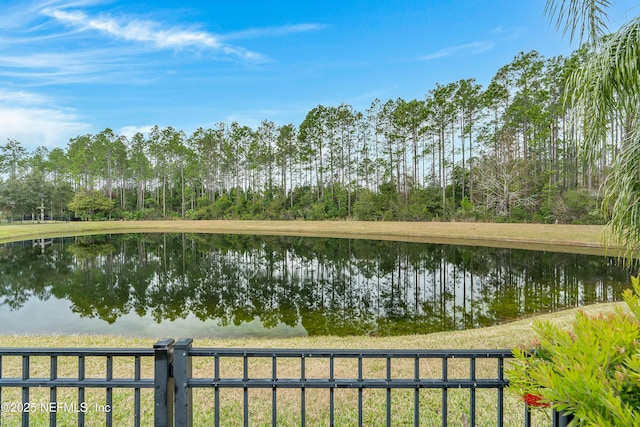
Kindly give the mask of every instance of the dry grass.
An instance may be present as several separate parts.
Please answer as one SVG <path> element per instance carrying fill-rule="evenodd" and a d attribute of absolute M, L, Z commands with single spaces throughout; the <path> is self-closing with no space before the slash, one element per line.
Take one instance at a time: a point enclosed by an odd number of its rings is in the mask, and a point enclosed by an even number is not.
<path fill-rule="evenodd" d="M 0 242 L 4 242 L 45 237 L 57 237 L 98 233 L 161 232 L 215 233 L 316 236 L 321 237 L 342 237 L 421 242 L 490 246 L 594 254 L 605 254 L 605 249 L 602 243 L 603 226 L 586 225 L 509 224 L 454 222 L 373 222 L 349 221 L 230 221 L 116 221 L 30 224 L 0 226 Z"/>
<path fill-rule="evenodd" d="M 529 340 L 533 337 L 533 325 L 535 321 L 549 321 L 561 327 L 569 327 L 578 310 L 591 314 L 611 312 L 617 308 L 626 307 L 624 302 L 589 305 L 584 307 L 545 314 L 500 325 L 468 330 L 405 336 L 365 337 L 357 336 L 344 337 L 324 336 L 277 338 L 203 338 L 194 340 L 193 347 L 231 347 L 254 348 L 334 348 L 351 349 L 355 348 L 370 349 L 492 349 L 511 348 Z M 149 338 L 91 335 L 65 335 L 43 336 L 21 335 L 0 335 L 0 347 L 152 347 L 156 340 Z"/>
<path fill-rule="evenodd" d="M 375 349 L 510 348 L 533 338 L 533 320 L 547 320 L 562 327 L 569 327 L 578 309 L 573 309 L 521 320 L 508 324 L 473 330 L 395 337 L 301 337 L 277 339 L 199 339 L 194 341 L 194 347 L 293 348 L 371 348 Z M 151 347 L 155 341 L 151 339 L 104 336 L 14 336 L 0 336 L 0 347 Z M 301 390 L 279 390 L 278 394 L 277 425 L 289 426 L 300 425 Z M 307 425 L 328 425 L 329 392 L 325 390 L 305 390 Z M 271 390 L 250 390 L 249 395 L 250 425 L 270 425 L 271 415 Z M 336 425 L 353 425 L 357 419 L 357 390 L 335 390 Z M 365 390 L 363 394 L 364 425 L 380 425 L 385 423 L 385 391 Z M 221 396 L 222 425 L 242 425 L 243 397 L 241 390 L 222 390 Z M 411 425 L 413 413 L 413 391 L 394 390 L 392 394 L 392 425 Z M 439 425 L 442 394 L 437 390 L 420 391 L 420 419 L 426 425 Z M 449 425 L 463 425 L 469 406 L 469 391 L 451 389 L 448 393 Z M 496 391 L 480 389 L 477 393 L 477 425 L 495 426 Z M 213 424 L 213 389 L 195 389 L 194 394 L 194 419 L 199 423 Z M 133 392 L 116 390 L 113 399 L 114 425 L 132 425 Z M 105 401 L 104 390 L 88 390 L 85 400 L 89 406 L 86 425 L 104 425 L 106 415 L 91 409 Z M 517 397 L 507 394 L 505 401 L 505 425 L 523 425 L 523 406 Z M 192 365 L 195 378 L 213 378 L 213 357 L 198 357 Z M 251 378 L 271 378 L 271 359 L 251 360 L 248 372 Z M 300 359 L 278 361 L 278 377 L 283 378 L 300 378 Z M 386 375 L 385 360 L 364 360 L 364 378 L 382 378 Z M 327 361 L 307 359 L 306 374 L 308 378 L 328 378 Z M 151 425 L 153 417 L 153 395 L 151 390 L 142 390 L 142 425 Z M 354 378 L 357 368 L 355 359 L 336 360 L 335 377 Z M 2 376 L 21 376 L 21 359 L 6 357 L 2 359 Z M 242 377 L 242 360 L 221 360 L 221 373 L 230 377 Z M 105 377 L 104 359 L 89 357 L 86 363 L 87 377 Z M 413 375 L 413 360 L 393 362 L 393 377 L 410 379 Z M 449 378 L 470 378 L 468 362 L 451 360 L 449 366 Z M 115 358 L 114 377 L 132 377 L 132 358 Z M 77 372 L 77 358 L 60 358 L 59 363 L 59 376 L 75 377 Z M 35 358 L 31 363 L 31 376 L 49 376 L 49 358 Z M 496 376 L 496 362 L 478 361 L 477 376 L 488 378 Z M 421 376 L 440 378 L 441 361 L 421 364 Z M 587 313 L 610 312 L 624 303 L 608 303 L 581 308 Z M 3 388 L 2 402 L 21 402 L 20 388 Z M 72 404 L 78 400 L 76 390 L 59 390 L 58 401 Z M 58 425 L 74 425 L 77 414 L 63 411 L 58 414 Z M 48 389 L 41 390 L 33 389 L 29 399 L 34 402 L 49 402 Z M 535 426 L 551 426 L 547 410 L 535 415 Z M 7 426 L 19 422 L 19 414 L 3 413 L 2 420 Z M 143 362 L 142 377 L 151 377 L 153 370 L 151 358 Z M 31 425 L 46 424 L 47 413 L 34 413 Z"/>

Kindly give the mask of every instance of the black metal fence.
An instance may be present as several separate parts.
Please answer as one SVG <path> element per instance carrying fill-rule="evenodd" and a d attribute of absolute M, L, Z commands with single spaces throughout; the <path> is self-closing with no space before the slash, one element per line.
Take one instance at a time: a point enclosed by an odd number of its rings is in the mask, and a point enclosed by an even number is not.
<path fill-rule="evenodd" d="M 154 349 L 136 349 L 114 348 L 106 349 L 70 348 L 56 349 L 34 348 L 2 348 L 0 352 L 0 425 L 12 426 L 16 425 L 16 417 L 20 418 L 22 426 L 43 425 L 43 414 L 47 415 L 49 426 L 57 426 L 62 415 L 75 415 L 79 426 L 85 425 L 85 416 L 95 412 L 100 413 L 106 425 L 114 425 L 113 396 L 114 389 L 130 389 L 133 395 L 131 411 L 133 418 L 133 425 L 137 427 L 141 425 L 140 415 L 142 411 L 141 396 L 141 389 L 166 389 L 168 385 L 159 383 L 158 379 L 152 377 L 142 378 L 142 359 L 157 360 L 162 353 L 154 355 Z M 129 359 L 131 366 L 131 374 L 129 378 L 114 377 L 114 359 Z M 104 372 L 101 377 L 87 375 L 87 359 L 102 359 Z M 103 390 L 105 397 L 89 404 L 86 395 L 89 389 Z M 75 399 L 60 395 L 61 389 L 75 389 Z M 6 389 L 16 389 L 20 391 L 19 396 L 8 394 Z M 43 388 L 48 388 L 48 397 L 41 394 Z M 16 364 L 10 359 L 18 359 L 19 369 L 15 368 Z M 32 417 L 39 417 L 37 422 L 29 423 Z M 73 366 L 75 374 L 69 372 L 69 366 Z M 62 359 L 64 363 L 64 373 L 60 368 Z M 47 376 L 43 375 L 43 371 L 48 371 Z M 38 391 L 38 396 L 31 393 Z M 68 425 L 65 421 L 60 425 Z"/>
<path fill-rule="evenodd" d="M 509 413 L 505 413 L 505 391 L 508 381 L 503 375 L 505 360 L 512 357 L 510 350 L 341 350 L 325 349 L 303 350 L 269 349 L 192 348 L 192 338 L 176 340 L 164 339 L 156 343 L 153 349 L 0 349 L 0 425 L 15 425 L 18 418 L 23 425 L 68 425 L 70 421 L 82 427 L 90 416 L 91 424 L 149 426 L 152 418 L 154 426 L 228 425 L 231 419 L 237 425 L 416 425 L 464 425 L 513 425 L 516 418 L 523 426 L 531 425 L 531 415 L 526 408 L 513 415 L 513 401 Z M 554 413 L 549 419 L 553 426 L 566 425 L 566 419 Z"/>

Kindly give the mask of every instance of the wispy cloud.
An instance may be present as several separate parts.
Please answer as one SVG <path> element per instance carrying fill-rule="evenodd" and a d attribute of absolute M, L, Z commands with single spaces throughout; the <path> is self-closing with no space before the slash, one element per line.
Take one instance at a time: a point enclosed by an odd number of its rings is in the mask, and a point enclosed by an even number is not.
<path fill-rule="evenodd" d="M 326 27 L 322 24 L 307 23 L 257 28 L 225 34 L 218 34 L 203 30 L 197 25 L 186 27 L 159 20 L 141 18 L 139 15 L 117 14 L 107 11 L 94 13 L 94 7 L 100 0 L 33 0 L 26 3 L 22 9 L 16 7 L 8 8 L 0 21 L 0 76 L 21 79 L 29 86 L 39 86 L 64 83 L 111 82 L 115 81 L 141 83 L 158 78 L 157 65 L 169 62 L 175 63 L 174 58 L 157 54 L 164 50 L 171 50 L 189 55 L 195 52 L 190 59 L 201 61 L 231 60 L 247 64 L 271 62 L 266 54 L 245 49 L 233 40 L 279 36 L 320 30 Z M 162 70 L 169 69 L 164 64 Z"/>
<path fill-rule="evenodd" d="M 425 60 L 432 60 L 457 55 L 468 55 L 479 54 L 491 50 L 495 45 L 495 43 L 491 41 L 479 41 L 466 44 L 448 47 L 427 55 L 422 56 L 418 59 Z"/>
<path fill-rule="evenodd" d="M 0 89 L 0 106 L 8 102 L 14 103 L 20 105 L 40 105 L 44 104 L 48 102 L 48 98 L 40 94 L 23 91 L 9 91 Z"/>
<path fill-rule="evenodd" d="M 159 23 L 154 21 L 133 19 L 129 20 L 122 18 L 118 19 L 104 14 L 94 17 L 90 16 L 83 11 L 45 8 L 43 14 L 50 17 L 63 24 L 71 26 L 81 31 L 96 31 L 121 40 L 146 43 L 160 49 L 178 49 L 195 48 L 208 49 L 252 61 L 260 61 L 265 59 L 263 55 L 258 53 L 249 51 L 243 48 L 223 43 L 221 37 L 210 32 L 174 27 L 165 28 Z"/>
<path fill-rule="evenodd" d="M 506 28 L 500 25 L 494 28 L 490 32 L 490 34 L 500 37 L 500 40 L 513 40 L 519 38 L 525 30 L 523 27 L 512 27 Z"/>
<path fill-rule="evenodd" d="M 91 51 L 67 52 L 29 52 L 0 55 L 0 76 L 22 80 L 26 86 L 45 86 L 53 84 L 80 83 L 117 81 L 135 83 L 139 84 L 149 80 L 139 75 L 142 64 L 132 53 L 126 54 L 119 49 L 96 49 Z"/>
<path fill-rule="evenodd" d="M 10 2 L 0 15 L 0 83 L 0 131 L 0 142 L 13 137 L 32 149 L 39 145 L 65 146 L 71 136 L 93 131 L 88 120 L 96 120 L 84 107 L 64 108 L 71 103 L 102 102 L 91 98 L 103 96 L 105 88 L 114 83 L 134 87 L 175 80 L 172 71 L 179 79 L 187 80 L 195 75 L 193 64 L 208 66 L 207 73 L 197 73 L 198 77 L 223 79 L 237 75 L 237 63 L 247 67 L 269 61 L 268 52 L 257 52 L 239 40 L 292 35 L 323 30 L 325 26 L 316 22 L 255 28 L 229 33 L 208 31 L 206 22 L 186 24 L 164 11 L 152 10 L 143 15 L 120 7 L 107 0 L 26 0 Z M 138 131 L 146 133 L 147 126 L 123 127 L 120 133 L 131 136 Z M 253 125 L 271 115 L 256 112 L 256 116 L 246 118 Z M 33 93 L 51 91 L 49 97 Z M 79 82 L 82 92 L 74 93 Z M 168 91 L 169 84 L 163 85 L 161 91 Z M 223 65 L 232 62 L 232 71 Z"/>
<path fill-rule="evenodd" d="M 305 24 L 300 24 L 276 26 L 272 26 L 264 28 L 256 28 L 225 34 L 220 37 L 225 40 L 255 38 L 259 37 L 280 36 L 305 32 L 311 32 L 325 29 L 327 26 L 323 24 L 313 23 L 303 23 Z"/>

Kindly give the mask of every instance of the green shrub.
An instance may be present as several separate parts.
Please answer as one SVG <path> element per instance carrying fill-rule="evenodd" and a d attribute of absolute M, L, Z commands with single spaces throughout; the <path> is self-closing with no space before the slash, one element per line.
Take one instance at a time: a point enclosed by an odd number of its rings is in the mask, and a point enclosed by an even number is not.
<path fill-rule="evenodd" d="M 207 209 L 209 217 L 208 219 L 223 219 L 227 216 L 229 211 L 231 211 L 233 204 L 232 200 L 225 194 L 223 194 L 218 197 L 214 203 L 210 205 Z"/>
<path fill-rule="evenodd" d="M 378 220 L 383 217 L 384 207 L 384 201 L 381 195 L 366 189 L 362 190 L 357 200 L 353 206 L 353 213 L 357 220 L 367 221 Z"/>
<path fill-rule="evenodd" d="M 576 190 L 569 190 L 561 197 L 557 197 L 554 204 L 551 207 L 553 215 L 558 221 L 563 223 L 584 224 L 604 224 L 604 219 L 598 208 L 598 201 L 587 189 L 578 189 Z"/>
<path fill-rule="evenodd" d="M 633 290 L 625 291 L 624 298 L 630 310 L 630 314 L 620 309 L 608 315 L 589 316 L 582 312 L 577 313 L 572 330 L 563 330 L 547 322 L 535 324 L 538 337 L 531 349 L 521 347 L 514 350 L 515 361 L 505 370 L 511 383 L 509 389 L 521 396 L 532 395 L 540 396 L 542 402 L 550 403 L 555 409 L 573 413 L 576 418 L 572 425 L 589 426 L 640 426 L 640 279 L 632 278 Z"/>

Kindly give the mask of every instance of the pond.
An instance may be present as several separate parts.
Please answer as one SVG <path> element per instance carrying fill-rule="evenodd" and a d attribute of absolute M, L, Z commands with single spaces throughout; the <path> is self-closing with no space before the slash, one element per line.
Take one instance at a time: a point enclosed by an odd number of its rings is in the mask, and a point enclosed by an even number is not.
<path fill-rule="evenodd" d="M 171 234 L 114 234 L 19 242 L 0 245 L 0 334 L 110 334 L 158 338 L 163 336 L 212 337 L 331 335 L 395 335 L 478 328 L 550 311 L 594 303 L 620 300 L 622 291 L 629 287 L 629 271 L 617 266 L 615 259 L 597 256 L 496 248 L 384 241 L 298 237 L 175 233 Z"/>

